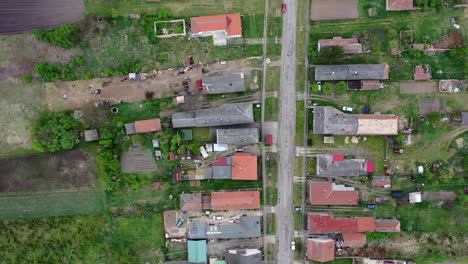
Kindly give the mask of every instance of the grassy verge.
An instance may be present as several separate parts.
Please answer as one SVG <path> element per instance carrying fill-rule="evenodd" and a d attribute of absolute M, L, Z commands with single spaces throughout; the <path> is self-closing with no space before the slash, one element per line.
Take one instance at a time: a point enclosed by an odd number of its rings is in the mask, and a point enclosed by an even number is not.
<path fill-rule="evenodd" d="M 281 68 L 280 66 L 274 66 L 270 67 L 267 67 L 267 72 L 266 79 L 267 77 L 266 84 L 266 88 L 265 88 L 267 92 L 278 91 L 280 90 L 280 86 Z"/>
<path fill-rule="evenodd" d="M 300 261 L 302 258 L 302 253 L 303 247 L 301 238 L 296 238 L 294 239 L 296 248 L 294 252 L 294 259 L 298 261 Z"/>
<path fill-rule="evenodd" d="M 296 135 L 295 139 L 296 141 L 296 145 L 301 146 L 305 145 L 304 144 L 304 117 L 305 113 L 304 106 L 304 101 L 299 99 L 296 103 Z"/>
<path fill-rule="evenodd" d="M 316 173 L 317 160 L 314 158 L 308 158 L 307 161 L 307 173 L 313 175 L 317 174 Z"/>
<path fill-rule="evenodd" d="M 254 104 L 253 105 L 253 109 L 254 121 L 256 122 L 260 122 L 261 120 L 261 105 L 260 103 L 256 103 Z"/>
<path fill-rule="evenodd" d="M 276 260 L 276 248 L 275 244 L 269 243 L 266 244 L 267 257 L 267 261 L 272 261 Z"/>
<path fill-rule="evenodd" d="M 294 183 L 293 188 L 293 204 L 296 205 L 301 205 L 302 203 L 302 194 L 303 190 L 302 187 L 302 183 Z"/>
<path fill-rule="evenodd" d="M 267 215 L 267 229 L 266 231 L 267 235 L 275 235 L 276 233 L 276 217 L 274 213 Z"/>
<path fill-rule="evenodd" d="M 301 157 L 295 157 L 294 174 L 294 176 L 302 176 L 303 170 L 303 158 Z"/>
<path fill-rule="evenodd" d="M 267 187 L 266 189 L 265 196 L 265 200 L 266 200 L 265 204 L 269 206 L 276 206 L 278 202 L 278 189 L 275 187 Z"/>
<path fill-rule="evenodd" d="M 265 100 L 265 120 L 272 121 L 278 121 L 279 111 L 279 98 L 271 97 L 267 97 Z"/>
<path fill-rule="evenodd" d="M 269 159 L 266 162 L 266 167 L 267 181 L 269 186 L 276 186 L 278 178 L 278 163 L 277 165 L 278 155 L 275 153 L 269 153 L 267 154 Z"/>
<path fill-rule="evenodd" d="M 304 229 L 304 225 L 303 220 L 304 220 L 304 216 L 302 212 L 295 212 L 293 213 L 294 221 L 294 230 L 297 231 L 302 231 Z"/>

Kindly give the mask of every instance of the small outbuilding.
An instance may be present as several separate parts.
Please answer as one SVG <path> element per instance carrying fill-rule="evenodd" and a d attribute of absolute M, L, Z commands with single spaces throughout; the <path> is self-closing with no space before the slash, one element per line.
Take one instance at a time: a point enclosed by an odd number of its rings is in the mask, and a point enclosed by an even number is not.
<path fill-rule="evenodd" d="M 431 70 L 429 65 L 422 65 L 424 66 L 419 65 L 414 68 L 413 75 L 414 80 L 430 80 L 432 76 L 431 74 Z"/>
<path fill-rule="evenodd" d="M 191 263 L 207 263 L 207 241 L 205 240 L 189 240 L 188 243 L 188 261 Z"/>
<path fill-rule="evenodd" d="M 412 192 L 410 193 L 409 194 L 409 203 L 420 203 L 422 201 L 422 197 L 421 192 Z"/>
<path fill-rule="evenodd" d="M 94 129 L 90 130 L 85 130 L 84 133 L 85 141 L 87 142 L 91 141 L 95 141 L 99 139 L 98 133 L 97 129 Z"/>

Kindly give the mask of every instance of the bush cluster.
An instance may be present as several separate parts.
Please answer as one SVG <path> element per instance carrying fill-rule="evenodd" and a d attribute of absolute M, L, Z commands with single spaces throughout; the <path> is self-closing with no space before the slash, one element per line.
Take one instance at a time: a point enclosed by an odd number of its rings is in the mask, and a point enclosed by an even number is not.
<path fill-rule="evenodd" d="M 63 25 L 55 29 L 34 30 L 33 32 L 38 40 L 48 42 L 58 46 L 66 48 L 70 48 L 78 44 L 79 40 L 78 36 L 79 30 L 78 25 Z"/>

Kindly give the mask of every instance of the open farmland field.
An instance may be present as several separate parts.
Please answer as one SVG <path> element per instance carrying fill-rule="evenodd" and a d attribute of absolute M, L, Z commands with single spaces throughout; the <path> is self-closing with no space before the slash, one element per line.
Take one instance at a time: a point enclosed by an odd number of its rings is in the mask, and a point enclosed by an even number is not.
<path fill-rule="evenodd" d="M 41 217 L 79 215 L 92 215 L 102 213 L 105 207 L 105 198 L 104 193 L 93 191 L 83 191 L 79 192 L 63 192 L 41 193 L 14 195 L 0 195 L 0 219 L 36 218 Z"/>
<path fill-rule="evenodd" d="M 312 0 L 311 9 L 311 20 L 324 20 L 347 19 L 351 19 L 358 18 L 358 0 Z"/>
<path fill-rule="evenodd" d="M 113 218 L 103 215 L 97 216 L 58 217 L 41 219 L 6 221 L 0 222 L 0 247 L 4 250 L 0 252 L 1 263 L 101 263 L 105 264 L 122 263 L 161 263 L 163 259 L 164 236 L 163 231 L 162 214 L 144 214 L 146 215 L 126 216 Z"/>
<path fill-rule="evenodd" d="M 134 0 L 130 1 L 116 0 L 107 0 L 103 1 L 93 0 L 85 0 L 85 9 L 87 14 L 92 14 L 98 16 L 111 16 L 114 9 L 122 15 L 137 14 L 141 12 L 152 13 L 165 9 L 170 11 L 177 16 L 203 16 L 219 14 L 234 13 L 248 14 L 253 13 L 264 13 L 264 1 L 260 0 L 226 0 L 222 1 L 216 0 L 200 0 L 196 1 L 178 0 L 155 2 L 151 2 L 144 0 Z"/>
<path fill-rule="evenodd" d="M 44 104 L 45 94 L 40 83 L 34 82 L 27 84 L 22 84 L 19 80 L 11 79 L 4 79 L 0 81 L 0 90 L 1 94 L 0 101 L 0 123 L 2 128 L 0 130 L 0 157 L 15 154 L 21 154 L 31 152 L 32 142 L 29 132 L 32 122 L 35 118 L 38 111 L 42 109 Z"/>
<path fill-rule="evenodd" d="M 35 29 L 51 28 L 59 26 L 63 24 L 71 24 L 79 22 L 83 16 L 83 2 L 74 0 L 32 0 L 30 1 L 0 1 L 0 10 L 8 10 L 8 12 L 2 12 L 0 19 L 0 35 L 13 34 L 17 34 Z"/>
<path fill-rule="evenodd" d="M 33 156 L 6 159 L 0 160 L 0 192 L 24 192 L 47 191 L 55 191 L 65 189 L 81 189 L 90 187 L 95 185 L 96 177 L 96 166 L 93 158 L 87 153 L 82 150 L 75 150 L 58 154 Z"/>

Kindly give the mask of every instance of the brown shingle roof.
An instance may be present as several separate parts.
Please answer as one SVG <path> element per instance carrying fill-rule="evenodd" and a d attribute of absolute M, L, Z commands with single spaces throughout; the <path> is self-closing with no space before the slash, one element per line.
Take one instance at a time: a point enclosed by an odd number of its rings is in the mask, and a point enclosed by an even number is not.
<path fill-rule="evenodd" d="M 211 206 L 213 210 L 233 210 L 252 209 L 256 209 L 260 208 L 260 191 L 236 191 L 234 192 L 213 192 L 211 196 Z"/>
<path fill-rule="evenodd" d="M 331 239 L 325 238 L 324 239 L 320 238 L 309 238 L 308 241 L 307 253 L 308 259 L 316 261 L 324 262 L 334 260 L 335 258 L 335 241 Z"/>
<path fill-rule="evenodd" d="M 310 185 L 310 203 L 313 205 L 354 205 L 358 204 L 359 192 L 357 191 L 345 190 L 347 191 L 335 190 L 333 188 L 333 183 L 323 183 L 311 182 Z"/>
<path fill-rule="evenodd" d="M 386 3 L 386 9 L 392 11 L 410 10 L 414 9 L 413 4 L 413 0 L 387 0 Z"/>
<path fill-rule="evenodd" d="M 343 240 L 344 241 L 343 246 L 348 247 L 360 247 L 365 245 L 366 243 L 366 235 L 362 233 L 353 233 L 351 234 L 342 234 Z"/>
<path fill-rule="evenodd" d="M 136 133 L 140 133 L 151 132 L 160 131 L 161 129 L 161 123 L 159 118 L 155 118 L 155 119 L 142 120 L 136 121 L 134 122 L 135 130 Z"/>
<path fill-rule="evenodd" d="M 417 66 L 414 68 L 414 72 L 413 74 L 414 80 L 427 80 L 431 79 L 431 71 L 429 67 L 428 66 L 422 67 L 424 66 Z"/>
<path fill-rule="evenodd" d="M 380 220 L 376 220 L 375 223 L 375 231 L 378 232 L 400 232 L 400 221 L 396 220 L 392 220 L 382 219 Z"/>
<path fill-rule="evenodd" d="M 381 82 L 378 80 L 365 80 L 361 81 L 361 90 L 376 90 L 380 89 L 381 85 Z"/>
<path fill-rule="evenodd" d="M 180 194 L 180 210 L 183 211 L 197 211 L 202 210 L 202 195 L 199 193 L 192 194 L 188 193 L 189 194 Z"/>
<path fill-rule="evenodd" d="M 342 39 L 344 38 L 337 36 L 339 37 L 334 37 L 331 39 L 321 39 L 318 41 L 319 47 L 319 51 L 321 51 L 325 48 L 330 47 L 334 47 L 338 46 L 344 48 L 344 53 L 347 54 L 358 53 L 362 53 L 362 45 L 360 44 L 359 43 L 357 38 L 348 38 Z"/>

